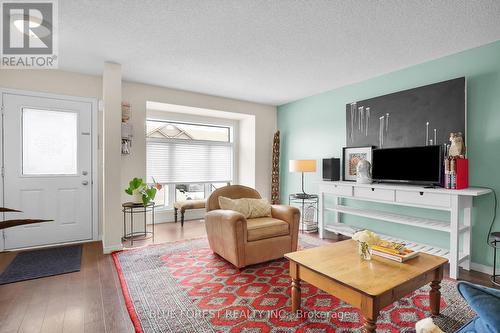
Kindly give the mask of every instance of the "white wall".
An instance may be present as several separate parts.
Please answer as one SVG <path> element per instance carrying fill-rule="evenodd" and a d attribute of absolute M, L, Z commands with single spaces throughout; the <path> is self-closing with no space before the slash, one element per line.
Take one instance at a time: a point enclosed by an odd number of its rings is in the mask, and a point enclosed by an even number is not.
<path fill-rule="evenodd" d="M 130 102 L 132 111 L 131 122 L 134 127 L 134 139 L 131 155 L 121 157 L 123 162 L 122 173 L 122 184 L 126 184 L 129 180 L 135 176 L 145 177 L 146 169 L 145 133 L 146 105 L 148 101 L 169 104 L 182 105 L 191 107 L 209 109 L 221 112 L 221 119 L 228 112 L 255 116 L 255 123 L 256 133 L 254 130 L 255 144 L 255 187 L 263 197 L 270 198 L 272 143 L 273 135 L 277 125 L 276 107 L 195 93 L 135 83 L 123 82 L 123 100 Z M 212 117 L 218 117 L 214 113 Z M 123 194 L 125 199 L 127 194 Z M 239 137 L 244 138 L 243 134 Z M 241 172 L 241 163 L 239 169 Z"/>
<path fill-rule="evenodd" d="M 146 172 L 145 151 L 145 129 L 146 107 L 147 101 L 151 101 L 195 107 L 221 111 L 221 116 L 226 112 L 232 112 L 255 117 L 255 129 L 253 133 L 255 144 L 254 163 L 250 155 L 246 159 L 249 164 L 255 163 L 255 179 L 241 179 L 242 183 L 255 184 L 255 188 L 265 197 L 270 198 L 271 172 L 272 138 L 277 126 L 276 107 L 214 96 L 136 83 L 122 82 L 121 92 L 123 101 L 131 102 L 132 112 L 131 122 L 134 126 L 134 138 L 131 156 L 121 156 L 121 167 L 120 184 L 109 185 L 119 189 L 122 201 L 128 199 L 123 190 L 127 185 L 130 179 L 137 176 L 144 177 Z M 101 76 L 94 76 L 56 70 L 0 70 L 0 87 L 7 88 L 67 95 L 72 96 L 92 97 L 102 99 L 103 87 L 103 81 Z M 252 132 L 252 127 L 250 123 L 240 122 L 240 138 L 247 138 L 244 134 Z M 102 177 L 100 177 L 99 185 L 100 191 L 100 221 L 102 221 L 103 202 L 102 193 Z M 101 140 L 103 131 L 102 122 L 102 112 L 99 116 L 99 131 Z M 100 175 L 102 175 L 102 157 L 99 161 Z M 238 169 L 240 173 L 245 167 L 240 164 Z M 101 141 L 98 148 L 102 149 Z"/>
<path fill-rule="evenodd" d="M 121 64 L 106 63 L 104 67 L 103 78 L 103 176 L 103 219 L 102 227 L 103 233 L 102 238 L 104 251 L 107 253 L 121 249 L 121 239 L 123 232 L 122 222 L 120 213 L 122 200 L 120 199 L 121 187 L 121 166 L 120 160 L 121 152 L 121 104 L 122 98 Z"/>
<path fill-rule="evenodd" d="M 253 184 L 257 185 L 257 173 L 256 169 L 257 165 L 256 160 L 257 156 L 256 151 L 257 148 L 256 143 L 257 140 L 256 135 L 256 122 L 255 117 L 241 119 L 239 129 L 240 135 L 240 139 L 239 143 L 240 147 L 239 163 L 238 167 L 239 181 L 240 184 L 253 187 Z M 270 177 L 268 181 L 268 192 L 264 191 L 256 186 L 263 197 L 270 199 Z M 270 151 L 262 152 L 259 154 L 268 154 L 261 157 L 268 156 L 270 160 L 272 152 L 270 144 L 269 146 Z M 269 159 L 267 162 L 272 163 Z"/>

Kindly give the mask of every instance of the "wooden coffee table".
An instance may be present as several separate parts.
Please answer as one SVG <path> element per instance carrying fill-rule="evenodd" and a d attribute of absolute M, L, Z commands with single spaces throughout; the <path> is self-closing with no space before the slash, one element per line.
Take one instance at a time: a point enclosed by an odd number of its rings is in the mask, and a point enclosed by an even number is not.
<path fill-rule="evenodd" d="M 361 310 L 365 318 L 363 332 L 376 332 L 376 321 L 380 310 L 426 284 L 430 282 L 430 308 L 433 315 L 438 315 L 440 310 L 440 285 L 443 275 L 443 268 L 448 259 L 422 253 L 418 257 L 402 263 L 375 256 L 369 261 L 362 260 L 358 254 L 356 241 L 348 240 L 329 245 L 286 254 L 285 257 L 290 260 L 290 273 L 292 280 L 292 311 L 299 311 L 301 294 L 300 287 L 301 279 Z"/>

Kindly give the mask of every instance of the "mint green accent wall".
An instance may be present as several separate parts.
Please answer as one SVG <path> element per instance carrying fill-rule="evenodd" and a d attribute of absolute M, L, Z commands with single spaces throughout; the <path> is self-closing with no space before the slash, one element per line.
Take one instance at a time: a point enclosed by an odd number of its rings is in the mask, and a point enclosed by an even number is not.
<path fill-rule="evenodd" d="M 467 145 L 470 168 L 469 182 L 471 186 L 488 186 L 500 193 L 500 41 L 493 43 L 391 73 L 286 104 L 278 107 L 278 126 L 281 132 L 281 201 L 286 202 L 287 195 L 300 190 L 300 174 L 288 173 L 288 159 L 316 159 L 318 163 L 318 172 L 305 174 L 306 192 L 317 193 L 317 186 L 314 182 L 321 179 L 321 159 L 328 157 L 341 157 L 342 148 L 345 144 L 345 104 L 356 101 L 463 76 L 467 78 Z M 491 266 L 493 260 L 492 249 L 486 245 L 486 238 L 493 211 L 493 196 L 474 198 L 472 262 Z M 344 221 L 349 224 L 397 235 L 406 239 L 447 247 L 448 235 L 444 233 L 344 215 Z M 376 208 L 445 219 L 449 213 L 397 207 L 379 204 Z M 500 230 L 500 210 L 494 229 Z"/>

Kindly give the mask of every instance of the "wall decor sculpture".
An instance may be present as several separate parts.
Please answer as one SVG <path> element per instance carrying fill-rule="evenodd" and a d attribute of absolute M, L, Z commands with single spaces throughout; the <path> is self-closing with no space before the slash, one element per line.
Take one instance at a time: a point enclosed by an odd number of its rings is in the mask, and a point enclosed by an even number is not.
<path fill-rule="evenodd" d="M 274 135 L 273 142 L 272 165 L 272 173 L 271 196 L 271 204 L 280 204 L 279 181 L 279 169 L 280 147 L 280 132 L 278 129 Z"/>

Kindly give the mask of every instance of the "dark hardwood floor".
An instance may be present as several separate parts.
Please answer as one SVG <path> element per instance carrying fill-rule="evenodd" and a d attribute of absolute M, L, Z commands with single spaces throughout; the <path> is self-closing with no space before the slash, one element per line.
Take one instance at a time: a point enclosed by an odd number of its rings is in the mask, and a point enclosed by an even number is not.
<path fill-rule="evenodd" d="M 54 333 L 60 332 L 69 333 L 86 332 L 91 333 L 125 333 L 134 331 L 125 306 L 113 261 L 111 256 L 102 254 L 102 246 L 100 242 L 84 243 L 81 271 L 62 275 L 15 283 L 0 286 L 0 333 L 24 332 L 29 333 L 33 332 Z M 155 243 L 160 243 L 200 237 L 205 236 L 205 228 L 202 220 L 186 221 L 183 229 L 177 224 L 171 223 L 157 224 L 156 229 Z M 488 275 L 478 272 L 461 270 L 460 279 L 491 286 Z M 15 256 L 15 252 L 2 252 L 0 256 L 0 272 L 4 270 Z M 134 242 L 134 248 L 151 244 L 151 240 Z M 332 242 L 344 239 L 340 236 Z M 123 245 L 129 249 L 128 242 Z"/>

